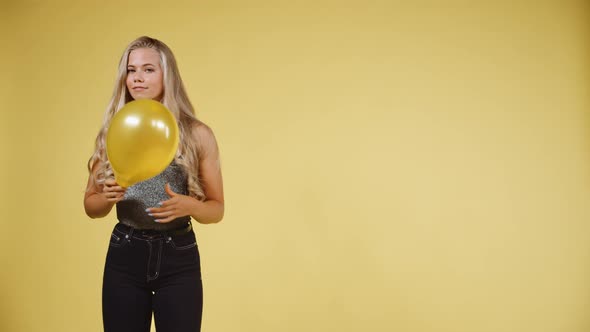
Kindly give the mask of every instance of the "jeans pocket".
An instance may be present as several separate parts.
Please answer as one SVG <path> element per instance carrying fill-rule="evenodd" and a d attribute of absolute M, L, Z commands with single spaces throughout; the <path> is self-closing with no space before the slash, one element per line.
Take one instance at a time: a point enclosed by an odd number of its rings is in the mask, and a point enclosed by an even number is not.
<path fill-rule="evenodd" d="M 183 235 L 169 236 L 166 239 L 166 243 L 168 243 L 173 249 L 178 250 L 187 250 L 193 248 L 197 246 L 196 239 L 194 232 L 189 232 Z"/>
<path fill-rule="evenodd" d="M 114 230 L 112 231 L 109 242 L 109 246 L 115 248 L 119 248 L 125 246 L 125 245 L 128 241 L 127 240 L 126 235 L 119 234 L 119 233 Z"/>

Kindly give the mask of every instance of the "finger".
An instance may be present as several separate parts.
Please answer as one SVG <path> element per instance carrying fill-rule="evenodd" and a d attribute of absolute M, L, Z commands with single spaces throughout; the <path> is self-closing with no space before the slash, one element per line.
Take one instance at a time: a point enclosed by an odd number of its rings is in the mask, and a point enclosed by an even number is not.
<path fill-rule="evenodd" d="M 122 198 L 124 197 L 124 193 L 110 192 L 103 193 L 107 199 L 115 199 Z"/>
<path fill-rule="evenodd" d="M 171 197 L 173 197 L 177 195 L 178 194 L 174 192 L 171 188 L 169 184 L 170 183 L 166 183 L 165 188 L 166 193 Z"/>
<path fill-rule="evenodd" d="M 153 207 L 146 209 L 146 212 L 160 212 L 169 210 L 175 206 L 175 202 L 173 201 L 167 200 L 169 201 L 166 201 L 158 203 L 159 207 Z"/>
<path fill-rule="evenodd" d="M 113 186 L 118 184 L 116 182 L 114 179 L 106 179 L 105 181 L 105 185 Z"/>
<path fill-rule="evenodd" d="M 122 191 L 115 191 L 111 190 L 109 191 L 105 191 L 104 194 L 108 196 L 114 196 L 123 195 L 126 193 Z"/>
<path fill-rule="evenodd" d="M 173 215 L 164 219 L 156 219 L 155 222 L 162 223 L 167 223 L 177 218 Z"/>
<path fill-rule="evenodd" d="M 103 190 L 104 191 L 115 192 L 119 192 L 123 193 L 126 192 L 127 188 L 123 187 L 116 185 L 118 186 L 105 186 Z"/>
<path fill-rule="evenodd" d="M 122 200 L 125 199 L 125 195 L 124 193 L 120 193 L 118 194 L 117 194 L 115 198 L 117 199 L 117 202 Z"/>
<path fill-rule="evenodd" d="M 162 211 L 164 212 L 154 213 L 149 213 L 149 215 L 157 219 L 171 216 L 176 212 L 173 211 Z"/>
<path fill-rule="evenodd" d="M 170 206 L 169 207 L 163 208 L 150 208 L 146 209 L 146 212 L 154 214 L 155 213 L 160 213 L 169 212 L 173 210 L 174 208 Z"/>
<path fill-rule="evenodd" d="M 156 213 L 160 213 L 169 212 L 174 210 L 174 205 L 168 205 L 170 206 L 159 208 L 150 208 L 146 209 L 146 212 L 153 214 Z"/>

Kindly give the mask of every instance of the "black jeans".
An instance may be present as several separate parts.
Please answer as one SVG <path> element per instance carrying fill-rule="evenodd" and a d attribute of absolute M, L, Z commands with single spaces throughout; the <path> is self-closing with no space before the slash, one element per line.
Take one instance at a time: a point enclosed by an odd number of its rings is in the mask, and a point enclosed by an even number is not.
<path fill-rule="evenodd" d="M 110 240 L 104 270 L 102 296 L 103 325 L 105 332 L 149 332 L 153 313 L 157 332 L 195 332 L 200 331 L 203 301 L 203 295 L 199 253 L 194 230 L 178 235 L 172 235 L 164 231 L 145 231 L 134 229 L 119 223 L 114 227 Z"/>

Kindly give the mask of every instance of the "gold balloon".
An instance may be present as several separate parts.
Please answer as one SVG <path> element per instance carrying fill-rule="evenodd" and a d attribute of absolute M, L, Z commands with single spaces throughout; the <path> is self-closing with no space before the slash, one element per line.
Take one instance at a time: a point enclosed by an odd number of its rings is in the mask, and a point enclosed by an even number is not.
<path fill-rule="evenodd" d="M 138 182 L 146 180 L 159 174 L 171 163 L 177 151 L 179 140 L 179 131 L 175 116 L 164 106 L 159 102 L 149 99 L 142 99 L 129 102 L 113 116 L 106 137 L 106 145 L 107 155 L 113 169 L 117 183 L 123 187 L 128 187 Z"/>

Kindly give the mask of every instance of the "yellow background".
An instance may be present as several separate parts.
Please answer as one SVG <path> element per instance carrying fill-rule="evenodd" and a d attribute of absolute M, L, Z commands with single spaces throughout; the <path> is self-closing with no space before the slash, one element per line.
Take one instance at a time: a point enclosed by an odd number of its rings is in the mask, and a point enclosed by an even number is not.
<path fill-rule="evenodd" d="M 200 118 L 213 128 L 221 148 L 227 212 L 221 224 L 196 227 L 205 281 L 203 331 L 569 332 L 590 331 L 590 98 L 588 6 L 582 1 L 208 1 L 178 2 L 112 1 L 88 2 L 2 1 L 0 6 L 1 50 L 1 194 L 0 331 L 101 331 L 102 271 L 110 232 L 116 220 L 114 212 L 104 219 L 90 220 L 84 213 L 82 199 L 87 177 L 86 163 L 114 85 L 117 63 L 126 44 L 145 33 L 165 41 L 176 54 L 184 81 Z"/>

